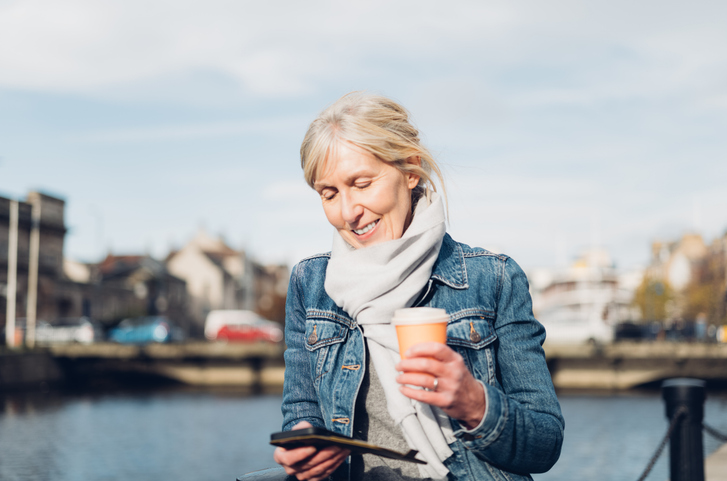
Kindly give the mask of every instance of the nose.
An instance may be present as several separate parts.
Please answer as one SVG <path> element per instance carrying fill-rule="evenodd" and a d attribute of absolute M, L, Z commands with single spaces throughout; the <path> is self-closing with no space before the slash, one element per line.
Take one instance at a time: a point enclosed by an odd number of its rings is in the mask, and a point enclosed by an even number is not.
<path fill-rule="evenodd" d="M 355 225 L 363 213 L 363 206 L 349 193 L 343 193 L 341 196 L 341 212 L 343 220 L 350 225 Z"/>

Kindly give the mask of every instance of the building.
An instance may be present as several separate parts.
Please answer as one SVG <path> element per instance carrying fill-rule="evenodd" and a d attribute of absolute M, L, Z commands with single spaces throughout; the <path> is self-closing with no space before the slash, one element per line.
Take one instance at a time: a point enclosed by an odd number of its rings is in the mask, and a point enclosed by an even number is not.
<path fill-rule="evenodd" d="M 147 255 L 115 255 L 109 254 L 101 263 L 89 265 L 90 280 L 95 294 L 90 316 L 107 324 L 112 324 L 121 319 L 128 317 L 162 315 L 168 318 L 172 324 L 181 328 L 186 335 L 195 334 L 188 311 L 186 284 L 183 280 L 169 273 L 164 263 Z"/>
<path fill-rule="evenodd" d="M 63 252 L 66 229 L 64 221 L 65 200 L 38 192 L 30 192 L 25 201 L 18 201 L 17 269 L 16 300 L 16 318 L 23 318 L 27 316 L 29 286 L 30 244 L 34 208 L 40 210 L 38 223 L 39 235 L 38 275 L 36 314 L 36 319 L 50 319 L 70 315 L 77 306 L 73 306 L 74 286 L 66 281 L 63 268 Z M 4 327 L 6 322 L 8 286 L 11 199 L 0 197 L 0 324 Z"/>
<path fill-rule="evenodd" d="M 169 274 L 164 264 L 147 256 L 109 256 L 98 264 L 85 264 L 66 259 L 63 254 L 66 229 L 64 220 L 65 200 L 37 192 L 30 192 L 25 201 L 18 202 L 17 280 L 15 319 L 23 319 L 28 315 L 30 247 L 34 208 L 39 209 L 39 234 L 36 320 L 51 321 L 61 318 L 88 316 L 110 326 L 125 317 L 136 315 L 161 314 L 172 316 L 180 327 L 187 327 L 190 323 L 186 310 L 186 286 L 184 281 Z M 10 221 L 11 199 L 0 197 L 0 323 L 4 334 L 7 318 L 7 307 Z"/>
<path fill-rule="evenodd" d="M 656 241 L 652 243 L 652 258 L 647 272 L 650 278 L 668 282 L 671 287 L 678 291 L 683 290 L 692 280 L 699 264 L 707 255 L 708 249 L 701 235 L 690 233 L 682 236 L 679 240 L 670 242 Z"/>
<path fill-rule="evenodd" d="M 706 244 L 701 235 L 694 233 L 687 233 L 677 240 L 668 242 L 660 241 L 652 243 L 652 258 L 647 270 L 645 284 L 642 289 L 646 293 L 643 297 L 643 301 L 665 324 L 667 328 L 677 331 L 678 336 L 701 339 L 714 338 L 716 330 L 727 322 L 727 234 L 717 238 L 710 244 Z"/>
<path fill-rule="evenodd" d="M 190 316 L 198 326 L 202 327 L 206 316 L 211 310 L 224 309 L 255 309 L 255 295 L 254 270 L 251 262 L 244 252 L 233 249 L 220 238 L 213 238 L 201 229 L 194 238 L 178 251 L 171 252 L 166 259 L 166 266 L 170 273 L 186 282 Z"/>
<path fill-rule="evenodd" d="M 265 266 L 252 261 L 244 251 L 232 249 L 221 238 L 212 238 L 202 231 L 180 250 L 172 252 L 163 263 L 147 255 L 108 255 L 102 262 L 86 264 L 63 258 L 66 229 L 64 219 L 65 200 L 37 192 L 30 192 L 25 201 L 18 202 L 17 288 L 15 319 L 27 317 L 31 233 L 33 222 L 33 209 L 39 209 L 39 245 L 36 319 L 52 321 L 59 318 L 87 316 L 102 322 L 108 327 L 127 317 L 158 314 L 167 316 L 191 337 L 201 336 L 206 315 L 212 309 L 250 309 L 269 319 L 283 322 L 288 276 L 288 266 L 277 265 Z M 11 199 L 0 197 L 0 325 L 3 334 L 7 315 L 7 304 Z"/>
<path fill-rule="evenodd" d="M 207 315 L 211 310 L 228 309 L 238 309 L 253 310 L 265 318 L 280 322 L 284 321 L 284 308 L 289 272 L 288 267 L 283 265 L 263 265 L 252 260 L 245 251 L 232 249 L 222 238 L 212 238 L 204 230 L 200 230 L 193 239 L 180 249 L 170 253 L 165 263 L 170 273 L 186 281 L 190 316 L 195 324 L 201 328 Z"/>
<path fill-rule="evenodd" d="M 260 265 L 253 262 L 255 283 L 255 310 L 263 317 L 267 319 L 283 323 L 285 319 L 285 304 L 290 273 L 287 265 Z"/>

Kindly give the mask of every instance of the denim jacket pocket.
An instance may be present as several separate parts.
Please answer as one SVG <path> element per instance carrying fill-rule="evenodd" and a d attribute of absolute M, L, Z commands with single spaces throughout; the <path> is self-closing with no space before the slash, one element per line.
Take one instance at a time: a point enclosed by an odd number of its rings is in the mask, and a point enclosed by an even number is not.
<path fill-rule="evenodd" d="M 310 310 L 306 314 L 305 346 L 311 355 L 311 366 L 314 372 L 315 385 L 318 386 L 322 376 L 331 369 L 336 356 L 335 354 L 347 338 L 350 329 L 347 321 L 332 313 L 316 310 Z"/>
<path fill-rule="evenodd" d="M 450 314 L 450 320 L 447 327 L 447 344 L 462 355 L 468 367 L 475 377 L 490 384 L 495 384 L 495 372 L 494 343 L 497 338 L 494 328 L 495 313 L 484 309 L 465 309 Z"/>

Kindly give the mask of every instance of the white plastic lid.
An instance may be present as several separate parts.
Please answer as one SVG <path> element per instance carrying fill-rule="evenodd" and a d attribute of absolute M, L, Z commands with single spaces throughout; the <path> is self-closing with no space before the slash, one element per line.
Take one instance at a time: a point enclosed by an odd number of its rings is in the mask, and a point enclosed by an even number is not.
<path fill-rule="evenodd" d="M 445 309 L 426 307 L 414 307 L 412 308 L 408 308 L 395 310 L 394 315 L 391 321 L 393 325 L 412 325 L 434 323 L 449 322 L 449 317 Z"/>

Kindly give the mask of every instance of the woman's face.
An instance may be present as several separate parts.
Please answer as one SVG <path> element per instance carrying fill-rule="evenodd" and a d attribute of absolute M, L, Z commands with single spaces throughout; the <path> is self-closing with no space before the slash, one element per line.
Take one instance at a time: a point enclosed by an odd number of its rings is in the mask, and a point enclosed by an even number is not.
<path fill-rule="evenodd" d="M 335 155 L 328 158 L 321 171 L 320 177 L 315 180 L 314 187 L 320 195 L 327 219 L 347 242 L 355 248 L 360 248 L 391 240 L 400 238 L 411 221 L 411 190 L 419 183 L 419 176 L 402 172 L 395 167 L 378 159 L 370 153 L 348 142 L 340 142 L 337 146 Z"/>

